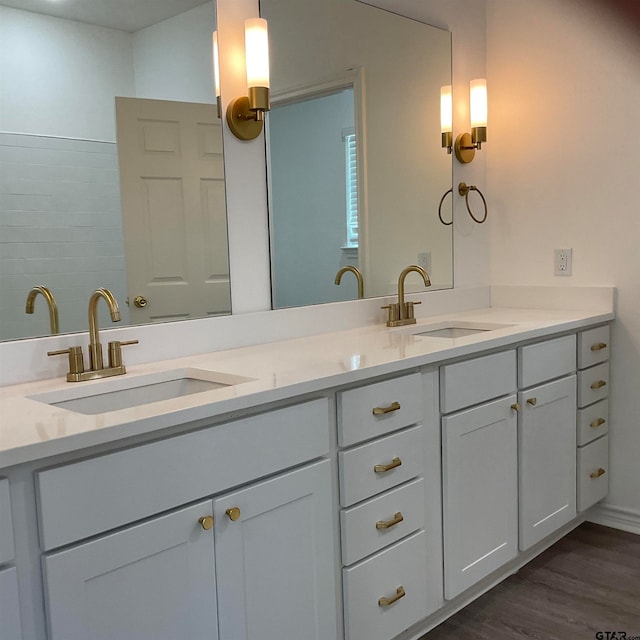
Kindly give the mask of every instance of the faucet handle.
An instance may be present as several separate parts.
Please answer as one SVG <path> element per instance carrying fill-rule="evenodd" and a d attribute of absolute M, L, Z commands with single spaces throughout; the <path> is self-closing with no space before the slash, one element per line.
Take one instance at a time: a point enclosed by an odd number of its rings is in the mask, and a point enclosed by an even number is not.
<path fill-rule="evenodd" d="M 397 322 L 400 317 L 400 307 L 398 303 L 391 303 L 380 308 L 388 310 L 387 322 L 387 326 L 395 326 L 393 323 Z"/>
<path fill-rule="evenodd" d="M 108 344 L 108 348 L 109 368 L 123 367 L 121 347 L 131 345 L 138 344 L 139 342 L 136 338 L 135 340 L 123 341 L 110 341 Z"/>
<path fill-rule="evenodd" d="M 73 346 L 66 349 L 47 352 L 47 356 L 61 355 L 68 354 L 69 358 L 69 374 L 81 374 L 84 370 L 84 365 L 82 347 L 78 346 Z"/>

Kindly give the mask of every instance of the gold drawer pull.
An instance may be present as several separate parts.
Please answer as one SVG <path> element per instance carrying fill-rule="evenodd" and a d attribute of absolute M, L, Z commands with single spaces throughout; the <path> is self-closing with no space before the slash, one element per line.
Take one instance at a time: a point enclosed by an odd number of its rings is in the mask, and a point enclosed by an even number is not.
<path fill-rule="evenodd" d="M 591 428 L 597 428 L 606 423 L 606 420 L 603 418 L 598 418 L 598 419 L 591 422 L 590 425 Z"/>
<path fill-rule="evenodd" d="M 406 593 L 403 587 L 399 586 L 396 590 L 396 594 L 390 598 L 382 597 L 378 599 L 378 605 L 381 607 L 385 607 L 390 606 L 402 598 L 406 595 Z"/>
<path fill-rule="evenodd" d="M 225 512 L 231 521 L 236 521 L 240 518 L 241 512 L 240 514 L 240 510 L 237 506 L 232 508 L 228 508 Z"/>
<path fill-rule="evenodd" d="M 391 463 L 385 465 L 381 464 L 374 465 L 374 472 L 378 473 L 382 473 L 387 472 L 393 469 L 402 465 L 402 460 L 398 457 L 394 457 Z"/>
<path fill-rule="evenodd" d="M 511 405 L 511 409 L 517 412 L 519 412 L 521 411 L 521 407 L 520 403 L 517 402 Z"/>
<path fill-rule="evenodd" d="M 596 390 L 606 386 L 606 381 L 602 380 L 598 380 L 598 381 L 591 384 L 590 387 L 591 389 Z"/>
<path fill-rule="evenodd" d="M 527 404 L 529 404 L 531 406 L 536 406 L 537 402 L 537 398 L 534 397 L 532 398 L 527 399 Z"/>
<path fill-rule="evenodd" d="M 213 516 L 210 515 L 206 516 L 200 517 L 198 521 L 202 528 L 207 531 L 213 528 L 214 524 L 214 520 Z"/>
<path fill-rule="evenodd" d="M 397 402 L 392 402 L 389 406 L 385 407 L 375 407 L 372 411 L 373 415 L 382 415 L 396 411 L 400 409 L 401 407 L 400 403 L 396 401 Z"/>
<path fill-rule="evenodd" d="M 404 520 L 403 514 L 400 512 L 396 512 L 393 519 L 388 521 L 376 521 L 376 529 L 387 529 L 392 527 L 400 523 Z"/>
<path fill-rule="evenodd" d="M 591 346 L 591 351 L 598 351 L 604 349 L 606 349 L 608 345 L 605 343 L 601 343 L 595 344 Z"/>
<path fill-rule="evenodd" d="M 590 478 L 595 479 L 596 479 L 600 477 L 606 473 L 605 469 L 604 469 L 600 467 L 597 471 L 593 472 L 590 474 Z"/>

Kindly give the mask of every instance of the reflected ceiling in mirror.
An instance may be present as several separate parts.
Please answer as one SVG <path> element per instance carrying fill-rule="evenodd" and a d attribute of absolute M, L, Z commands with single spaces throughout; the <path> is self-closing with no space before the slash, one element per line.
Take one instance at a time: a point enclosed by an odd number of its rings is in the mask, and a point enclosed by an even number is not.
<path fill-rule="evenodd" d="M 267 126 L 273 304 L 275 308 L 357 298 L 357 279 L 346 273 L 339 288 L 333 283 L 338 270 L 350 263 L 363 272 L 365 297 L 395 294 L 399 272 L 409 264 L 420 264 L 428 269 L 434 289 L 453 287 L 452 227 L 441 224 L 437 208 L 452 182 L 451 156 L 440 145 L 440 87 L 451 84 L 451 33 L 355 0 L 260 0 L 261 15 L 269 21 L 272 106 Z M 444 199 L 442 219 L 451 220 L 451 198 Z M 407 281 L 407 290 L 422 290 L 417 281 Z"/>
<path fill-rule="evenodd" d="M 2 87 L 0 123 L 0 340 L 49 334 L 50 328 L 45 299 L 36 298 L 34 315 L 24 314 L 28 292 L 37 285 L 47 286 L 57 300 L 61 333 L 87 330 L 87 305 L 92 290 L 109 287 L 117 297 L 125 325 L 198 317 L 231 312 L 221 130 L 212 83 L 211 34 L 215 27 L 215 3 L 201 0 L 160 0 L 148 4 L 123 0 L 53 3 L 42 0 L 0 0 L 0 72 Z M 103 308 L 102 327 L 111 324 Z M 116 120 L 115 97 L 121 98 Z"/>

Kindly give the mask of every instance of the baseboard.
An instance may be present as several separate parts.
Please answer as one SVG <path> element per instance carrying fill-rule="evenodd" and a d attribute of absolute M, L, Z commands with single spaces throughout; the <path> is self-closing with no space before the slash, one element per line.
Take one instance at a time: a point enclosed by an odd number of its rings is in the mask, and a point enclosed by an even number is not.
<path fill-rule="evenodd" d="M 597 505 L 587 512 L 586 517 L 587 521 L 637 534 L 640 535 L 640 512 L 635 510 L 629 509 L 607 504 Z"/>

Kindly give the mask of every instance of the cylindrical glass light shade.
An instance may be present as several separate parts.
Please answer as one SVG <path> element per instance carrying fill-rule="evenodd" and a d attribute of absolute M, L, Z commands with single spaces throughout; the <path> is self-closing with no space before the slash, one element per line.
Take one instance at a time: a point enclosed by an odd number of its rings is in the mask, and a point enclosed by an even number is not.
<path fill-rule="evenodd" d="M 258 18 L 253 18 L 245 21 L 245 42 L 246 62 L 247 84 L 248 88 L 255 87 L 262 87 L 269 88 L 269 64 L 268 33 L 266 20 Z"/>
<path fill-rule="evenodd" d="M 452 132 L 452 85 L 447 85 L 442 87 L 441 88 L 440 112 L 441 124 L 441 132 L 443 133 Z"/>
<path fill-rule="evenodd" d="M 470 113 L 471 127 L 487 127 L 487 88 L 485 79 L 475 79 L 470 82 Z"/>
<path fill-rule="evenodd" d="M 214 31 L 212 35 L 212 43 L 213 65 L 213 76 L 215 88 L 215 93 L 217 99 L 221 96 L 220 85 L 220 68 L 219 64 L 218 43 L 218 36 L 217 31 Z"/>

